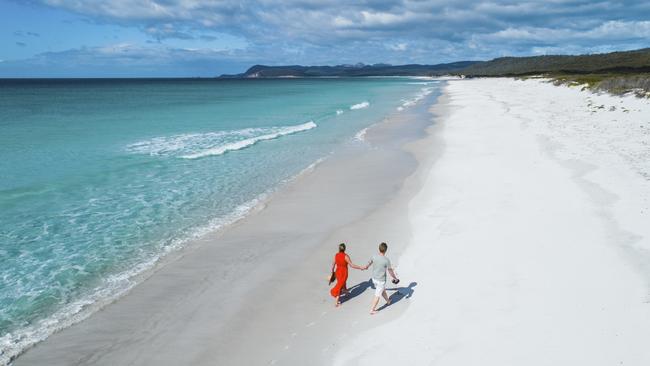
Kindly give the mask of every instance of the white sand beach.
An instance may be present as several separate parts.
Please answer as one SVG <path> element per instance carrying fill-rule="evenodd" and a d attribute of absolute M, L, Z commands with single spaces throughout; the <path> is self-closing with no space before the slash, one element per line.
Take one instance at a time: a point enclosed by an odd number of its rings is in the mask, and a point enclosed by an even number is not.
<path fill-rule="evenodd" d="M 442 153 L 424 179 L 423 188 L 410 203 L 408 212 L 413 235 L 407 250 L 399 259 L 399 271 L 405 282 L 417 281 L 418 285 L 403 315 L 386 323 L 381 313 L 375 320 L 380 326 L 351 337 L 336 355 L 335 365 L 411 364 L 416 365 L 650 365 L 650 209 L 650 102 L 637 98 L 600 95 L 534 80 L 485 79 L 450 81 L 438 111 L 440 118 L 432 134 L 443 145 Z"/>
<path fill-rule="evenodd" d="M 650 365 L 650 102 L 641 99 L 595 94 L 538 80 L 478 79 L 449 81 L 436 105 L 432 99 L 366 131 L 360 143 L 373 146 L 330 158 L 274 196 L 262 209 L 226 231 L 184 251 L 125 296 L 81 323 L 61 331 L 19 357 L 15 365 L 433 365 Z M 372 316 L 368 314 L 373 292 L 368 284 L 370 273 L 352 270 L 348 282 L 354 296 L 336 310 L 325 282 L 338 242 L 346 241 L 353 261 L 364 265 L 382 240 L 389 242 L 389 254 L 402 281 L 392 294 L 393 304 Z"/>
<path fill-rule="evenodd" d="M 341 241 L 348 242 L 353 260 L 366 261 L 382 239 L 398 244 L 390 253 L 398 254 L 406 245 L 408 238 L 406 204 L 414 192 L 403 185 L 404 179 L 415 172 L 418 165 L 416 159 L 402 148 L 403 144 L 423 137 L 425 128 L 432 123 L 427 108 L 434 100 L 433 95 L 428 102 L 408 109 L 369 129 L 363 139 L 354 139 L 344 148 L 289 183 L 244 219 L 224 230 L 207 236 L 167 259 L 126 295 L 81 322 L 56 333 L 18 357 L 14 365 L 124 365 L 212 365 L 303 364 L 307 358 L 326 365 L 331 361 L 330 341 L 341 336 L 341 329 L 349 327 L 354 312 L 336 313 L 326 280 L 336 248 Z M 347 304 L 358 307 L 358 314 L 365 314 L 370 300 L 360 295 L 368 295 L 367 272 L 353 271 L 348 282 L 359 298 Z M 370 319 L 356 323 L 350 330 L 360 331 L 374 325 Z"/>

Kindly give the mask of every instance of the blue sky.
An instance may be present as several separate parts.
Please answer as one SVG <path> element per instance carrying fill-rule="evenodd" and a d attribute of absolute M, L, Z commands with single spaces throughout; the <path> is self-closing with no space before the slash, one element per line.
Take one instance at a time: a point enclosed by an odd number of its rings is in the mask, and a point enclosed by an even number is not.
<path fill-rule="evenodd" d="M 503 56 L 608 52 L 650 47 L 650 2 L 642 1 L 525 0 L 521 1 L 416 0 L 394 1 L 386 0 L 345 2 L 338 0 L 255 0 L 249 1 L 203 0 L 0 0 L 0 77 L 212 76 L 239 72 L 256 63 L 268 64 L 419 63 L 431 64 L 463 60 L 480 60 Z"/>

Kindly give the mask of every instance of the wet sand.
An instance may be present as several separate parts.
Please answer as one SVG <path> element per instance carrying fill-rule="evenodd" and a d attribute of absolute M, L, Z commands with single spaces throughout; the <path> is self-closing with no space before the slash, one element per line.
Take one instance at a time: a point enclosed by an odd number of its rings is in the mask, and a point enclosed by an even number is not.
<path fill-rule="evenodd" d="M 434 122 L 428 107 L 436 100 L 433 94 L 416 106 L 390 117 L 369 129 L 363 142 L 350 143 L 310 171 L 300 176 L 271 197 L 263 207 L 229 228 L 192 244 L 158 268 L 128 294 L 94 314 L 88 319 L 61 331 L 29 350 L 15 361 L 14 365 L 141 365 L 330 364 L 332 356 L 344 342 L 347 335 L 376 325 L 376 319 L 368 315 L 372 292 L 368 285 L 369 273 L 352 270 L 348 282 L 355 297 L 338 309 L 334 308 L 326 281 L 338 242 L 346 242 L 353 261 L 365 264 L 381 241 L 389 242 L 389 254 L 396 262 L 409 240 L 407 208 L 409 201 L 419 188 L 418 172 L 426 170 L 404 146 L 426 137 L 425 129 Z M 398 302 L 380 313 L 385 319 L 395 318 L 407 306 L 409 299 L 401 297 Z M 435 150 L 435 146 L 423 145 L 426 149 Z"/>

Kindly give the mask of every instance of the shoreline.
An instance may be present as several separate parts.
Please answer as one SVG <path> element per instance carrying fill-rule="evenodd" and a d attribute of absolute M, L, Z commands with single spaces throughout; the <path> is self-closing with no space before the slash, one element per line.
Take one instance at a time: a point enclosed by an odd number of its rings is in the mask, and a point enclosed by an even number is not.
<path fill-rule="evenodd" d="M 275 222 L 268 212 L 270 207 L 290 206 L 275 211 L 295 211 L 304 203 L 289 196 L 302 193 L 300 187 L 310 185 L 311 189 L 324 189 L 323 183 L 314 182 L 314 176 L 325 175 L 319 171 L 325 169 L 335 175 L 346 158 L 354 157 L 357 165 L 365 159 L 367 163 L 376 164 L 384 159 L 393 159 L 396 166 L 405 165 L 377 192 L 363 192 L 363 185 L 378 177 L 385 179 L 384 168 L 375 166 L 374 176 L 361 177 L 354 190 L 359 197 L 357 207 L 336 220 L 341 223 L 358 220 L 362 213 L 380 205 L 386 195 L 394 194 L 401 180 L 415 167 L 406 155 L 396 153 L 399 144 L 415 137 L 409 135 L 409 128 L 396 140 L 394 133 L 381 136 L 386 124 L 399 123 L 399 119 L 413 118 L 420 106 L 414 106 L 409 110 L 393 116 L 393 120 L 378 122 L 367 129 L 366 144 L 378 140 L 391 145 L 380 149 L 369 148 L 360 155 L 367 154 L 360 160 L 358 146 L 346 146 L 348 151 L 329 158 L 313 167 L 309 167 L 285 184 L 245 216 L 217 233 L 211 233 L 184 248 L 163 258 L 161 264 L 137 277 L 141 280 L 126 293 L 80 322 L 65 328 L 27 350 L 14 360 L 15 365 L 37 363 L 46 359 L 50 362 L 54 359 L 61 364 L 86 363 L 90 358 L 95 363 L 111 363 L 110 343 L 137 342 L 149 336 L 130 334 L 130 327 L 138 322 L 148 334 L 159 327 L 158 322 L 169 322 L 169 312 L 192 312 L 170 306 L 154 306 L 161 314 L 167 312 L 165 318 L 149 314 L 143 317 L 136 315 L 153 302 L 171 300 L 161 294 L 161 289 L 183 292 L 179 289 L 189 285 L 195 289 L 184 288 L 185 294 L 175 293 L 170 298 L 207 315 L 208 310 L 199 310 L 203 305 L 197 297 L 188 306 L 187 299 L 220 288 L 228 298 L 221 305 L 215 293 L 206 301 L 216 306 L 226 305 L 229 310 L 221 309 L 215 316 L 222 318 L 218 327 L 227 327 L 227 317 L 241 311 L 242 298 L 251 298 L 265 278 L 275 276 L 280 270 L 261 263 L 263 254 L 272 257 L 271 262 L 281 261 L 273 254 L 273 245 L 281 246 L 279 251 L 296 260 L 309 255 L 310 249 L 322 247 L 328 233 L 340 225 L 335 222 L 314 223 L 315 216 L 304 223 L 326 228 L 317 229 L 312 238 L 300 238 L 304 233 L 288 234 L 282 231 L 296 231 L 296 223 L 282 223 L 284 230 L 270 229 L 270 225 Z M 219 258 L 215 266 L 223 266 L 221 271 L 211 268 L 205 257 L 215 256 L 214 244 L 217 240 L 227 253 L 224 258 Z M 147 362 L 142 350 L 133 350 L 130 356 L 122 351 L 115 357 L 127 363 L 129 359 Z M 278 244 L 285 241 L 302 244 L 295 253 L 288 253 L 290 244 Z M 266 243 L 262 248 L 251 245 L 254 240 L 264 241 L 270 236 L 275 243 Z M 174 363 L 169 357 L 164 359 L 151 349 L 151 357 L 161 357 L 155 363 Z M 267 233 L 246 233 L 246 226 L 256 226 Z M 241 263 L 255 273 L 251 274 L 236 268 L 235 263 Z M 200 272 L 201 285 L 189 284 L 198 274 L 192 272 Z M 169 330 L 161 330 L 169 335 L 169 342 L 178 342 Z M 197 330 L 201 332 L 220 333 L 216 328 Z M 360 170 L 351 166 L 346 170 L 352 174 Z M 199 263 L 202 270 L 194 271 L 191 267 Z M 192 348 L 193 353 L 201 353 L 200 346 Z M 338 215 L 336 209 L 330 208 L 330 215 Z M 326 200 L 331 194 L 322 195 L 321 200 Z M 233 281 L 234 289 L 229 288 L 228 281 Z M 340 188 L 351 184 L 339 182 Z M 197 314 L 184 314 L 190 319 Z M 419 104 L 427 104 L 426 99 Z M 183 359 L 189 356 L 185 353 Z"/>
<path fill-rule="evenodd" d="M 260 210 L 192 247 L 123 297 L 86 321 L 62 331 L 16 359 L 15 365 L 44 364 L 222 364 L 319 365 L 433 363 L 448 365 L 487 364 L 647 364 L 650 359 L 644 340 L 650 338 L 650 266 L 650 229 L 647 225 L 650 201 L 648 134 L 650 123 L 641 118 L 650 108 L 644 101 L 588 93 L 531 80 L 449 80 L 438 95 L 431 95 L 416 106 L 366 129 L 363 136 L 275 193 Z M 388 293 L 395 302 L 372 317 L 368 314 L 372 293 L 368 272 L 351 270 L 348 283 L 353 298 L 335 309 L 325 279 L 338 243 L 344 240 L 354 263 L 364 264 L 381 240 L 389 243 L 388 255 L 403 282 Z"/>
<path fill-rule="evenodd" d="M 382 240 L 389 243 L 388 256 L 399 274 L 399 258 L 408 249 L 411 234 L 407 213 L 409 202 L 420 189 L 423 175 L 432 168 L 431 164 L 436 158 L 440 148 L 430 143 L 438 139 L 432 132 L 438 127 L 430 105 L 437 106 L 443 96 L 437 96 L 420 105 L 417 117 L 423 128 L 417 135 L 396 144 L 403 153 L 412 157 L 416 166 L 401 182 L 390 197 L 367 214 L 330 232 L 324 244 L 316 248 L 295 271 L 307 276 L 311 287 L 307 293 L 305 284 L 295 283 L 276 291 L 271 289 L 277 279 L 269 280 L 270 286 L 266 287 L 269 300 L 264 306 L 248 305 L 231 324 L 228 332 L 257 335 L 251 339 L 233 338 L 227 347 L 229 356 L 218 360 L 224 364 L 272 364 L 300 365 L 306 362 L 315 365 L 330 365 L 335 354 L 346 344 L 346 338 L 378 326 L 377 320 L 386 321 L 397 319 L 409 305 L 409 300 L 401 297 L 391 307 L 384 307 L 378 315 L 370 316 L 369 309 L 373 291 L 370 285 L 370 272 L 363 272 L 351 269 L 348 284 L 353 298 L 344 299 L 341 308 L 335 308 L 324 280 L 326 272 L 314 271 L 315 267 L 328 270 L 338 242 L 345 237 L 348 244 L 347 251 L 353 262 L 363 264 L 377 251 L 377 246 Z M 393 139 L 396 131 L 405 126 L 393 123 L 387 123 L 368 130 L 369 138 Z M 294 293 L 305 291 L 306 299 L 296 299 Z M 220 353 L 211 351 L 199 364 L 208 363 L 207 358 Z M 405 277 L 399 288 L 405 289 L 410 286 Z M 290 311 L 275 311 L 279 307 L 288 307 Z M 247 350 L 255 348 L 255 354 L 251 355 Z"/>
<path fill-rule="evenodd" d="M 376 97 L 358 98 L 354 88 L 345 92 L 338 103 L 338 96 L 322 105 L 319 100 L 329 92 L 323 89 L 324 95 L 315 94 L 314 110 L 320 112 L 292 122 L 298 123 L 313 119 L 323 126 L 312 132 L 293 137 L 307 155 L 275 155 L 292 153 L 291 143 L 273 142 L 264 143 L 254 149 L 236 153 L 220 159 L 202 159 L 192 163 L 185 160 L 162 158 L 160 167 L 156 155 L 166 148 L 175 151 L 193 150 L 203 143 L 203 134 L 187 143 L 169 146 L 169 142 L 177 142 L 181 135 L 149 132 L 151 138 L 124 138 L 110 147 L 111 154 L 117 155 L 115 169 L 121 172 L 128 167 L 129 174 L 108 174 L 113 160 L 104 169 L 96 164 L 87 164 L 97 173 L 118 177 L 115 183 L 98 184 L 108 190 L 100 194 L 96 189 L 88 191 L 90 205 L 85 204 L 84 198 L 65 200 L 65 204 L 84 208 L 89 214 L 88 223 L 102 227 L 87 230 L 73 240 L 71 236 L 85 226 L 71 225 L 55 214 L 42 216 L 36 211 L 23 221 L 41 241 L 32 243 L 34 253 L 46 248 L 58 248 L 49 258 L 29 262 L 48 270 L 33 272 L 40 275 L 22 288 L 19 280 L 10 281 L 11 293 L 4 314 L 9 324 L 1 338 L 0 364 L 9 363 L 8 359 L 48 336 L 84 319 L 98 310 L 120 298 L 138 284 L 179 255 L 177 251 L 196 242 L 196 238 L 228 225 L 244 216 L 251 206 L 263 207 L 269 195 L 295 177 L 299 170 L 318 158 L 329 155 L 340 144 L 349 144 L 348 135 L 395 112 L 394 107 L 413 96 L 411 91 L 423 90 L 420 86 L 402 85 L 405 80 L 394 82 L 362 83 L 388 89 L 377 89 Z M 354 103 L 367 99 L 379 104 L 361 112 L 351 112 L 335 118 L 334 111 L 343 113 Z M 55 253 L 89 254 L 87 263 L 69 269 L 64 256 Z M 239 174 L 221 174 L 219 169 L 231 170 L 229 160 L 234 168 L 252 179 L 243 186 L 234 182 Z M 103 217 L 105 211 L 117 215 L 119 211 L 129 217 L 144 217 L 137 219 L 122 219 L 111 223 Z M 38 295 L 49 300 L 40 302 L 24 294 L 38 284 L 41 290 Z M 65 273 L 65 286 L 50 282 L 50 273 Z M 9 274 L 20 273 L 21 263 L 18 259 L 6 268 Z M 284 130 L 293 126 L 281 121 L 268 128 Z M 308 103 L 290 103 L 299 110 L 312 110 Z M 112 185 L 133 187 L 127 195 L 124 189 L 108 189 Z M 88 251 L 71 248 L 77 242 L 86 244 Z M 51 222 L 60 222 L 63 229 L 49 230 Z M 31 202 L 41 204 L 52 197 L 44 196 Z M 234 135 L 246 134 L 232 125 Z M 169 225 L 156 225 L 159 219 L 168 221 Z M 47 205 L 54 212 L 60 209 L 59 205 Z M 18 222 L 7 227 L 22 228 L 22 223 Z M 140 192 L 146 192 L 149 198 L 139 199 Z M 136 203 L 121 205 L 121 198 Z M 153 177 L 140 169 L 156 171 Z M 130 165 L 130 159 L 146 165 Z M 152 187 L 164 187 L 159 195 Z M 128 163 L 121 164 L 123 154 L 127 156 Z M 39 223 L 43 223 L 43 236 L 39 232 Z M 94 209 L 98 201 L 103 205 L 101 209 Z M 276 113 L 268 110 L 270 120 Z M 19 302 L 11 298 L 27 298 Z M 97 269 L 87 273 L 84 268 Z M 256 155 L 258 147 L 261 152 L 258 159 Z M 71 198 L 85 196 L 69 194 Z M 8 212 L 9 217 L 21 217 Z M 132 185 L 134 178 L 140 184 Z"/>
<path fill-rule="evenodd" d="M 398 318 L 352 336 L 334 358 L 333 365 L 419 364 L 456 365 L 547 365 L 551 364 L 644 365 L 650 361 L 646 340 L 650 338 L 649 273 L 650 231 L 648 224 L 650 192 L 646 171 L 650 166 L 635 164 L 650 156 L 645 130 L 650 124 L 643 118 L 650 109 L 647 102 L 604 95 L 598 95 L 532 81 L 493 79 L 452 81 L 445 88 L 448 106 L 436 127 L 445 149 L 408 208 L 413 240 L 400 259 L 410 277 L 419 279 L 414 302 Z M 593 104 L 616 107 L 593 109 Z"/>
<path fill-rule="evenodd" d="M 225 216 L 215 218 L 205 226 L 195 228 L 194 233 L 172 245 L 149 260 L 140 264 L 131 271 L 117 273 L 111 276 L 118 279 L 115 281 L 127 281 L 118 288 L 100 288 L 88 298 L 82 298 L 60 310 L 59 313 L 66 313 L 68 309 L 79 309 L 71 315 L 55 315 L 40 321 L 51 324 L 58 324 L 53 328 L 37 329 L 31 333 L 38 333 L 37 339 L 30 338 L 18 347 L 11 347 L 12 353 L 0 354 L 0 364 L 4 365 L 5 358 L 11 366 L 15 360 L 35 346 L 45 341 L 51 336 L 86 320 L 104 308 L 118 301 L 129 294 L 132 289 L 144 282 L 161 269 L 182 257 L 196 246 L 210 240 L 218 240 L 220 234 L 224 231 L 244 220 L 250 215 L 263 210 L 273 195 L 312 171 L 332 154 L 331 152 L 327 155 L 318 159 L 294 175 L 278 183 L 278 185 L 273 187 L 235 208 L 235 210 Z M 211 222 L 218 221 L 218 225 Z M 13 351 L 19 349 L 17 353 Z"/>

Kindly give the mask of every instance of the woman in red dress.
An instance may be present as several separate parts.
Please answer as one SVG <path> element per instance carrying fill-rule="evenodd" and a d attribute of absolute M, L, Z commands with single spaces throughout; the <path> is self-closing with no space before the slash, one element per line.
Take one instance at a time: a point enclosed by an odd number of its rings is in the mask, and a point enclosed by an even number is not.
<path fill-rule="evenodd" d="M 341 305 L 339 299 L 342 294 L 348 293 L 346 283 L 348 276 L 348 265 L 353 268 L 363 270 L 366 268 L 353 264 L 349 256 L 345 253 L 346 245 L 342 242 L 339 246 L 339 252 L 334 257 L 334 261 L 332 265 L 332 273 L 334 273 L 336 278 L 336 283 L 330 292 L 333 297 L 335 297 L 335 306 L 338 307 Z"/>

